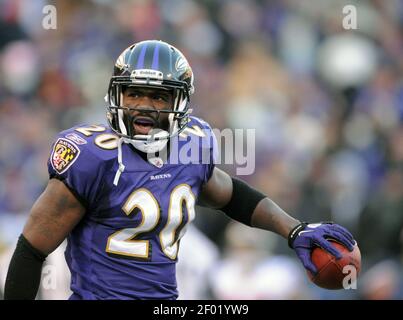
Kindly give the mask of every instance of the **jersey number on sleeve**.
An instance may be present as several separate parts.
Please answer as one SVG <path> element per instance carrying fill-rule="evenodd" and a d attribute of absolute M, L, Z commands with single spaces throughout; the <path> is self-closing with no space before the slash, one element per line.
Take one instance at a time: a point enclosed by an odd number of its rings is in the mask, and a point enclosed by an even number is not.
<path fill-rule="evenodd" d="M 116 149 L 118 145 L 118 142 L 119 138 L 117 135 L 110 133 L 106 133 L 104 134 L 100 134 L 95 137 L 94 141 L 95 145 L 96 145 L 102 149 L 111 150 Z M 106 127 L 99 125 L 89 125 L 91 126 L 76 128 L 75 130 L 88 137 L 92 136 L 95 133 L 100 133 L 106 131 Z"/>

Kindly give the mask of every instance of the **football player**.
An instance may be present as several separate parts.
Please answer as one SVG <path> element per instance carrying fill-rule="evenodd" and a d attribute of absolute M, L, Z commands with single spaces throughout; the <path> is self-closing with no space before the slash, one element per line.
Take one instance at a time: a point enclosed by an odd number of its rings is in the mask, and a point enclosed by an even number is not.
<path fill-rule="evenodd" d="M 233 219 L 250 226 L 272 231 L 286 238 L 306 268 L 315 274 L 316 270 L 309 256 L 314 246 L 320 246 L 339 258 L 340 254 L 327 239 L 333 238 L 352 250 L 354 243 L 353 237 L 345 228 L 333 223 L 310 224 L 296 220 L 285 212 L 265 195 L 242 181 L 226 173 L 214 166 L 215 141 L 210 126 L 203 120 L 190 116 L 190 97 L 194 90 L 192 69 L 184 55 L 176 48 L 165 42 L 152 40 L 136 43 L 125 49 L 116 61 L 106 97 L 108 125 L 79 125 L 60 133 L 54 141 L 48 163 L 49 179 L 47 187 L 35 203 L 19 240 L 10 264 L 5 287 L 5 299 L 35 299 L 40 281 L 42 264 L 48 255 L 57 248 L 67 236 L 68 242 L 65 257 L 71 273 L 71 299 L 176 299 L 178 295 L 176 282 L 175 269 L 180 240 L 189 224 L 195 217 L 195 203 L 199 198 L 208 205 L 224 212 Z M 196 160 L 185 162 L 178 156 L 193 148 L 199 151 Z"/>

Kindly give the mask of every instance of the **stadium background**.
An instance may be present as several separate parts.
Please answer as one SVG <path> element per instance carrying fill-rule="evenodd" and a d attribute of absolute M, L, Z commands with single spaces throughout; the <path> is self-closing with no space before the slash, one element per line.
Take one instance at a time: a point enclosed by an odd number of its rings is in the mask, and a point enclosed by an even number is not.
<path fill-rule="evenodd" d="M 363 257 L 363 270 L 356 290 L 325 291 L 310 284 L 294 254 L 278 236 L 230 223 L 228 219 L 211 211 L 199 208 L 195 224 L 183 238 L 178 269 L 181 299 L 402 299 L 403 229 L 403 2 L 398 0 L 348 1 L 325 0 L 320 1 L 208 0 L 115 1 L 109 0 L 60 1 L 0 0 L 0 276 L 2 289 L 9 259 L 31 206 L 47 183 L 46 163 L 52 139 L 58 131 L 82 122 L 104 123 L 104 97 L 114 61 L 120 52 L 131 43 L 145 39 L 162 39 L 180 48 L 188 58 L 195 74 L 196 92 L 192 99 L 194 112 L 217 128 L 256 128 L 256 174 L 241 177 L 266 193 L 288 212 L 300 219 L 309 221 L 332 220 L 349 228 L 357 238 Z M 49 260 L 48 274 L 57 273 L 58 282 L 55 290 L 41 286 L 40 299 L 66 298 L 68 275 L 60 248 Z M 42 27 L 43 7 L 51 3 L 57 8 L 57 30 L 46 30 Z M 357 8 L 358 30 L 343 30 L 343 9 L 349 3 Z M 235 166 L 226 165 L 225 169 L 234 174 Z"/>

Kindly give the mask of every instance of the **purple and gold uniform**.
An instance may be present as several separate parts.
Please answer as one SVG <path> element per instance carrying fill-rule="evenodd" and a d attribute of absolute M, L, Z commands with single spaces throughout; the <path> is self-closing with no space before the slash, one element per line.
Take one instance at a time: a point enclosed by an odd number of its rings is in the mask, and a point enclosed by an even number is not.
<path fill-rule="evenodd" d="M 172 149 L 167 161 L 152 164 L 129 144 L 122 143 L 122 157 L 125 168 L 116 187 L 113 183 L 118 166 L 117 136 L 105 125 L 79 126 L 61 132 L 54 143 L 48 165 L 50 177 L 62 180 L 66 185 L 86 207 L 86 215 L 68 236 L 68 246 L 65 253 L 66 259 L 71 272 L 71 289 L 74 293 L 69 299 L 176 299 L 178 295 L 175 272 L 180 239 L 184 234 L 187 224 L 193 220 L 195 215 L 194 206 L 203 184 L 210 178 L 214 165 L 213 156 L 216 143 L 209 124 L 197 118 L 191 117 L 186 129 L 182 132 L 176 151 Z M 185 154 L 191 147 L 199 150 L 197 160 L 187 164 L 175 163 L 173 155 Z"/>

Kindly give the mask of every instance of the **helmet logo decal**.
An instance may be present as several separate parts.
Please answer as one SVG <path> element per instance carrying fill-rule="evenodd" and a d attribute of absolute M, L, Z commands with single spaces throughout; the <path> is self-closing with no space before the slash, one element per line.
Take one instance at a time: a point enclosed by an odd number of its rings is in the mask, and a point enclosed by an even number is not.
<path fill-rule="evenodd" d="M 183 56 L 179 56 L 175 64 L 175 68 L 178 72 L 182 72 L 186 71 L 189 67 L 189 65 L 187 61 Z"/>
<path fill-rule="evenodd" d="M 129 68 L 129 65 L 127 64 L 125 64 L 124 57 L 126 52 L 123 52 L 119 57 L 116 62 L 115 65 L 115 66 L 121 70 L 125 70 Z"/>

